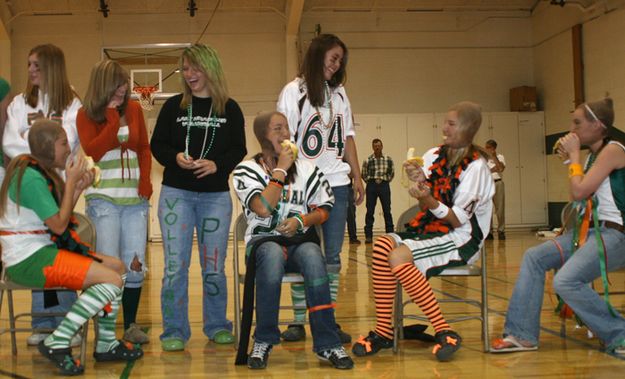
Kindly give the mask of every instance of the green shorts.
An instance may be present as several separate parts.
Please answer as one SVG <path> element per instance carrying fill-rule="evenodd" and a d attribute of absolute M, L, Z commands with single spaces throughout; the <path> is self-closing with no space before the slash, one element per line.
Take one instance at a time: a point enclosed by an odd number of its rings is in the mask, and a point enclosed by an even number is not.
<path fill-rule="evenodd" d="M 11 281 L 17 284 L 25 286 L 41 288 L 45 288 L 46 279 L 44 272 L 44 268 L 53 265 L 59 250 L 55 245 L 49 245 L 41 248 L 29 257 L 17 264 L 6 268 L 6 272 Z"/>

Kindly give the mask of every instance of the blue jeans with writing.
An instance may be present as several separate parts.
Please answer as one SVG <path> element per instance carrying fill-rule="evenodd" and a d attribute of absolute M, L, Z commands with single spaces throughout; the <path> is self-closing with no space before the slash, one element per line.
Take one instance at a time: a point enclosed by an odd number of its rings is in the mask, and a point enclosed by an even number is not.
<path fill-rule="evenodd" d="M 229 192 L 194 192 L 163 186 L 160 195 L 158 214 L 162 233 L 164 256 L 164 272 L 161 293 L 161 308 L 163 320 L 163 332 L 160 337 L 161 340 L 177 338 L 187 341 L 191 334 L 188 313 L 188 274 L 193 244 L 193 231 L 197 232 L 202 278 L 203 310 L 203 333 L 212 339 L 219 330 L 232 330 L 232 322 L 226 319 L 227 288 L 224 270 L 232 211 L 232 203 Z"/>
<path fill-rule="evenodd" d="M 601 275 L 600 266 L 594 229 L 590 229 L 586 243 L 573 253 L 571 232 L 529 249 L 525 252 L 515 287 L 508 308 L 504 330 L 504 335 L 510 335 L 537 345 L 540 328 L 540 316 L 543 300 L 546 270 L 558 269 L 553 282 L 554 289 L 597 337 L 604 341 L 609 351 L 625 341 L 625 320 L 618 312 L 615 318 L 611 315 L 603 298 L 588 285 Z M 625 234 L 613 229 L 600 227 L 601 237 L 605 244 L 607 271 L 613 271 L 625 267 L 625 255 L 622 248 L 625 244 Z"/>
<path fill-rule="evenodd" d="M 260 245 L 256 252 L 256 314 L 257 324 L 255 334 L 255 340 L 273 345 L 280 343 L 280 331 L 278 327 L 279 306 L 282 280 L 285 272 L 301 272 L 304 278 L 307 306 L 310 312 L 309 317 L 313 340 L 313 351 L 318 352 L 340 346 L 340 342 L 335 325 L 334 309 L 330 307 L 331 302 L 328 278 L 326 269 L 319 245 L 311 242 L 307 242 L 289 247 L 286 251 L 277 242 L 265 242 Z"/>

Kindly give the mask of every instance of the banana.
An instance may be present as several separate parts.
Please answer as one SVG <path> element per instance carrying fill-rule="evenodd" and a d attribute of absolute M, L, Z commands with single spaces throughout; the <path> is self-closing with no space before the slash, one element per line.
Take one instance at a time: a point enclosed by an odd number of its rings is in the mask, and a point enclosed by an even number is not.
<path fill-rule="evenodd" d="M 101 169 L 96 165 L 95 164 L 93 158 L 89 156 L 85 156 L 85 160 L 87 164 L 87 168 L 88 170 L 92 170 L 94 174 L 93 186 L 96 187 L 99 185 L 101 177 Z"/>
<path fill-rule="evenodd" d="M 415 155 L 415 149 L 416 148 L 412 147 L 410 149 L 409 147 L 406 157 L 406 161 L 410 162 L 414 162 L 418 164 L 419 166 L 423 166 L 424 162 L 422 157 L 418 156 Z"/>
<path fill-rule="evenodd" d="M 290 147 L 292 151 L 294 159 L 295 160 L 297 160 L 298 152 L 298 146 L 289 140 L 285 140 L 280 144 L 284 147 Z"/>
<path fill-rule="evenodd" d="M 558 150 L 561 144 L 561 142 L 559 138 L 554 145 L 553 148 L 553 153 L 556 154 L 558 153 Z"/>

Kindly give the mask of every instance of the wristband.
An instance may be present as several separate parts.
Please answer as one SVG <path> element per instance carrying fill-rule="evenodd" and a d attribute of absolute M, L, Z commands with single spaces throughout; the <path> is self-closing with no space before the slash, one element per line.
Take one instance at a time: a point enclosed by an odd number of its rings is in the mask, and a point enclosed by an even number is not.
<path fill-rule="evenodd" d="M 432 209 L 428 209 L 433 215 L 439 219 L 446 217 L 449 211 L 449 209 L 446 205 L 441 202 L 439 202 L 439 204 L 436 208 Z"/>
<path fill-rule="evenodd" d="M 283 187 L 285 184 L 285 182 L 281 180 L 271 177 L 269 180 L 271 181 L 269 182 L 276 182 L 274 183 L 278 184 Z"/>
<path fill-rule="evenodd" d="M 300 226 L 298 229 L 298 231 L 302 231 L 303 230 L 305 226 L 303 218 L 301 214 L 297 214 L 293 217 L 299 222 Z"/>
<path fill-rule="evenodd" d="M 288 175 L 286 170 L 285 170 L 281 168 L 274 168 L 271 172 L 273 173 L 277 171 L 278 172 L 280 172 L 284 174 L 285 178 L 286 178 L 287 174 Z"/>
<path fill-rule="evenodd" d="M 582 168 L 581 164 L 575 163 L 577 164 L 570 164 L 569 166 L 569 170 L 568 174 L 569 178 L 571 178 L 575 176 L 584 176 L 583 168 Z"/>
<path fill-rule="evenodd" d="M 269 203 L 264 197 L 262 194 L 259 194 L 261 203 L 265 206 L 268 211 L 272 214 L 275 212 L 275 208 L 272 207 Z"/>
<path fill-rule="evenodd" d="M 283 189 L 284 185 L 284 183 L 276 179 L 272 179 L 271 181 L 270 179 L 269 185 L 273 185 L 281 189 Z"/>

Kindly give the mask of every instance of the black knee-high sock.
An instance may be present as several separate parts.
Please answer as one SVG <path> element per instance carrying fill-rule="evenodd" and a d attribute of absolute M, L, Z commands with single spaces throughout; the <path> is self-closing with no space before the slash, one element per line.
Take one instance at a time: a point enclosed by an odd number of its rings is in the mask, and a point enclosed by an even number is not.
<path fill-rule="evenodd" d="M 123 292 L 122 301 L 124 321 L 124 330 L 128 329 L 131 324 L 136 322 L 136 317 L 142 288 L 131 288 L 125 287 Z"/>

